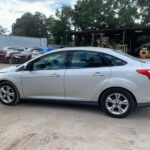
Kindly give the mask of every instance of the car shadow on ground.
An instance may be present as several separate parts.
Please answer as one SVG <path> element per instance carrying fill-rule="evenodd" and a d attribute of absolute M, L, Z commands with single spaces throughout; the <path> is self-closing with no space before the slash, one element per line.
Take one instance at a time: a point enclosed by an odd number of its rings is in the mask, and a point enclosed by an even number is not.
<path fill-rule="evenodd" d="M 65 110 L 63 109 L 67 110 L 65 109 L 72 110 L 88 111 L 95 113 L 93 112 L 98 113 L 102 112 L 100 108 L 97 103 L 88 103 L 80 102 L 76 102 L 70 101 L 72 102 L 63 101 L 47 100 L 36 100 L 24 99 L 26 100 L 22 100 L 20 104 L 21 105 L 31 107 L 37 107 L 41 108 L 39 107 L 46 108 L 53 108 Z"/>
<path fill-rule="evenodd" d="M 99 104 L 94 103 L 90 104 L 81 102 L 72 102 L 49 100 L 35 100 L 25 99 L 27 100 L 22 100 L 20 104 L 24 106 L 36 108 L 38 107 L 40 108 L 42 107 L 43 109 L 55 108 L 57 110 L 71 110 L 83 112 L 95 114 L 102 116 L 106 116 L 102 110 L 98 105 Z M 147 118 L 148 120 L 150 119 L 149 114 L 150 116 L 150 108 L 146 107 L 142 107 L 144 108 L 137 108 L 127 117 L 125 118 L 132 119 L 137 119 L 137 118 L 142 120 Z"/>

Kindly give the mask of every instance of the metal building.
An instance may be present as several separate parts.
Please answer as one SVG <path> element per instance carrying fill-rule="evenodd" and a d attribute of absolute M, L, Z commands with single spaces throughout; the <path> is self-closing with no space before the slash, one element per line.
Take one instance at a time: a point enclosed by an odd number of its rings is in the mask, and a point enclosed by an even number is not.
<path fill-rule="evenodd" d="M 45 38 L 40 38 L 26 37 L 18 36 L 4 35 L 0 35 L 0 49 L 4 47 L 15 46 L 21 46 L 26 48 L 33 47 L 47 47 L 47 39 Z"/>

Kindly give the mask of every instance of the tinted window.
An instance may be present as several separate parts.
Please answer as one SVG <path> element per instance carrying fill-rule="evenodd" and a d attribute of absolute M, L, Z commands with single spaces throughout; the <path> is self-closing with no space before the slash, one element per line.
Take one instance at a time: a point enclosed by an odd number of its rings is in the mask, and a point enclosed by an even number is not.
<path fill-rule="evenodd" d="M 103 54 L 103 60 L 105 63 L 105 67 L 106 65 L 109 66 L 122 66 L 127 64 L 128 63 L 118 58 L 111 55 L 105 54 Z"/>
<path fill-rule="evenodd" d="M 99 54 L 95 52 L 91 52 L 77 51 L 78 52 L 73 52 L 71 66 L 71 68 L 89 68 L 100 67 L 102 66 L 102 62 L 101 58 Z"/>
<path fill-rule="evenodd" d="M 37 60 L 33 63 L 32 70 L 51 70 L 60 69 L 64 69 L 66 67 L 65 64 L 66 52 L 60 52 L 62 53 L 57 53 L 48 55 Z"/>

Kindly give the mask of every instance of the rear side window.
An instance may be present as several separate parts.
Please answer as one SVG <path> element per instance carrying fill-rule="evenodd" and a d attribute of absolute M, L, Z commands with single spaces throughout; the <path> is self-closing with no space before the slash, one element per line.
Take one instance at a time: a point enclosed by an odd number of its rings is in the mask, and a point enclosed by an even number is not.
<path fill-rule="evenodd" d="M 122 66 L 127 64 L 127 62 L 121 59 L 111 55 L 105 54 L 103 54 L 103 61 L 106 67 L 107 66 Z"/>
<path fill-rule="evenodd" d="M 90 68 L 101 67 L 102 65 L 102 60 L 99 54 L 100 53 L 94 52 L 78 51 L 74 52 L 73 52 L 71 64 L 71 68 L 73 69 L 78 68 Z"/>

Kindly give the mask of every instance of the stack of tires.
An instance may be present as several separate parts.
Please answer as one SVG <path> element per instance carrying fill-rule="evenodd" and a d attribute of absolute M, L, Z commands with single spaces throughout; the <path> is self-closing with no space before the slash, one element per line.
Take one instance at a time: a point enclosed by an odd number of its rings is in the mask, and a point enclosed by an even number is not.
<path fill-rule="evenodd" d="M 150 55 L 149 50 L 146 48 L 142 48 L 140 51 L 140 57 L 144 59 L 144 58 L 148 58 Z"/>

